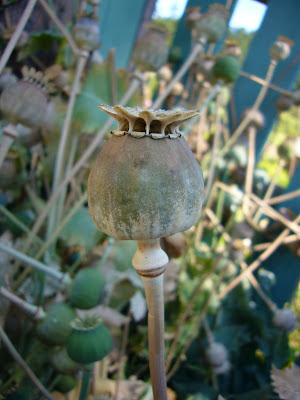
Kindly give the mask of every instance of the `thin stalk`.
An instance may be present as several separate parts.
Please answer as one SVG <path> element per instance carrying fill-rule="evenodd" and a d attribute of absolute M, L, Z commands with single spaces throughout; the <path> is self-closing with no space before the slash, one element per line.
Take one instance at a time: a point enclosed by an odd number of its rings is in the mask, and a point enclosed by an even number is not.
<path fill-rule="evenodd" d="M 148 308 L 148 333 L 149 355 L 150 372 L 152 383 L 154 400 L 167 400 L 167 392 L 165 372 L 164 361 L 164 309 L 163 286 L 163 274 L 160 275 L 152 278 L 146 277 L 142 277 L 145 289 Z"/>
<path fill-rule="evenodd" d="M 128 320 L 125 324 L 124 329 L 122 340 L 121 349 L 119 355 L 118 369 L 117 376 L 115 394 L 115 400 L 118 400 L 119 394 L 121 375 L 122 371 L 123 359 L 126 351 L 126 347 L 128 342 L 129 329 L 130 321 L 130 311 L 129 309 L 128 316 Z"/>
<path fill-rule="evenodd" d="M 14 359 L 24 371 L 29 378 L 42 394 L 44 396 L 49 400 L 54 400 L 54 399 L 48 391 L 43 385 L 21 356 L 17 351 L 6 334 L 2 327 L 0 325 L 0 337 L 3 343 L 11 355 Z"/>
<path fill-rule="evenodd" d="M 163 103 L 166 98 L 170 93 L 175 83 L 177 83 L 184 75 L 190 67 L 200 52 L 203 51 L 204 46 L 206 41 L 204 39 L 200 39 L 194 46 L 190 54 L 184 63 L 166 87 L 163 93 L 160 94 L 155 101 L 152 106 L 153 109 L 158 109 Z"/>
<path fill-rule="evenodd" d="M 47 274 L 55 279 L 61 281 L 65 280 L 66 276 L 66 275 L 49 267 L 46 265 L 30 257 L 23 253 L 18 251 L 11 247 L 3 245 L 0 241 L 0 250 L 25 263 L 32 266 L 34 268 Z"/>
<path fill-rule="evenodd" d="M 68 42 L 74 54 L 77 55 L 79 51 L 79 50 L 77 46 L 72 37 L 65 27 L 60 21 L 57 17 L 56 15 L 51 9 L 47 3 L 46 0 L 38 0 L 44 10 L 50 18 L 54 22 L 65 38 Z"/>
<path fill-rule="evenodd" d="M 245 77 L 259 84 L 264 86 L 264 85 L 268 87 L 268 89 L 271 89 L 283 95 L 288 97 L 292 97 L 293 95 L 291 92 L 280 88 L 275 85 L 268 83 L 263 79 L 256 76 L 252 74 L 250 74 L 244 71 L 240 71 L 240 75 Z"/>
<path fill-rule="evenodd" d="M 16 138 L 17 138 L 18 134 L 14 125 L 10 124 L 3 128 L 3 134 L 1 138 L 0 147 L 0 167 L 1 167 L 12 144 Z"/>
<path fill-rule="evenodd" d="M 31 15 L 37 1 L 38 0 L 29 0 L 19 21 L 17 26 L 6 47 L 3 53 L 2 54 L 0 61 L 0 73 L 2 72 L 6 65 L 24 29 Z"/>
<path fill-rule="evenodd" d="M 20 308 L 26 313 L 33 317 L 34 319 L 39 320 L 44 318 L 45 317 L 45 313 L 42 308 L 35 305 L 29 303 L 17 296 L 2 286 L 0 289 L 0 294 L 8 300 L 13 303 Z"/>
<path fill-rule="evenodd" d="M 13 223 L 18 227 L 25 233 L 29 234 L 30 233 L 30 229 L 21 221 L 15 216 L 7 209 L 4 206 L 0 204 L 0 211 Z M 38 244 L 43 245 L 44 241 L 37 236 L 35 236 L 35 240 L 36 240 Z"/>
<path fill-rule="evenodd" d="M 213 271 L 210 271 L 210 272 L 206 274 L 200 284 L 195 288 L 193 293 L 184 312 L 179 319 L 177 326 L 177 329 L 168 354 L 166 362 L 166 369 L 165 367 L 166 372 L 169 370 L 176 348 L 178 342 L 182 331 L 184 327 L 184 324 L 188 317 L 200 293 L 202 289 L 202 287 L 205 281 L 210 275 Z"/>
<path fill-rule="evenodd" d="M 249 274 L 255 271 L 261 264 L 264 261 L 273 254 L 278 247 L 283 243 L 284 239 L 289 235 L 290 229 L 286 228 L 281 233 L 272 243 L 254 262 L 250 264 L 248 268 L 244 271 L 236 278 L 218 295 L 218 299 L 221 300 L 231 291 L 238 285 L 239 285 L 244 278 L 249 276 Z M 298 223 L 300 220 L 300 214 L 294 221 L 294 223 Z"/>
<path fill-rule="evenodd" d="M 154 400 L 167 400 L 167 391 L 164 362 L 164 308 L 163 285 L 163 275 L 165 267 L 168 262 L 168 258 L 165 252 L 161 249 L 159 239 L 154 239 L 150 240 L 144 240 L 138 241 L 138 248 L 133 258 L 132 262 L 134 267 L 142 278 L 144 284 L 148 309 L 148 335 L 150 372 L 152 384 Z"/>
<path fill-rule="evenodd" d="M 167 381 L 172 377 L 179 367 L 179 366 L 192 342 L 197 335 L 202 322 L 205 317 L 207 311 L 213 296 L 223 278 L 223 277 L 226 272 L 226 268 L 219 276 L 215 286 L 214 290 L 212 290 L 207 299 L 202 309 L 200 314 L 197 319 L 196 324 L 193 330 L 192 334 L 182 350 L 180 354 L 177 358 L 175 363 L 170 371 L 168 372 L 167 377 Z"/>
<path fill-rule="evenodd" d="M 288 201 L 300 196 L 300 189 L 298 189 L 292 192 L 274 197 L 266 201 L 267 204 L 270 205 L 279 204 L 277 203 Z"/>
<path fill-rule="evenodd" d="M 115 120 L 113 117 L 110 117 L 102 128 L 97 134 L 94 139 L 87 148 L 81 157 L 73 167 L 69 173 L 60 184 L 55 193 L 53 193 L 43 211 L 32 228 L 31 233 L 28 237 L 22 249 L 23 252 L 27 252 L 31 245 L 32 241 L 34 237 L 42 226 L 44 221 L 60 193 L 73 177 L 80 169 L 95 151 L 102 140 L 104 135 L 111 127 Z M 124 95 L 120 102 L 120 105 L 125 105 L 136 91 L 140 85 L 140 78 L 136 77 L 132 82 L 126 93 Z"/>
<path fill-rule="evenodd" d="M 111 93 L 112 104 L 117 104 L 117 83 L 116 76 L 115 57 L 115 49 L 113 48 L 111 48 L 109 52 L 108 58 L 109 62 L 110 81 L 110 85 Z"/>
<path fill-rule="evenodd" d="M 252 273 L 249 273 L 248 278 L 250 282 L 256 291 L 262 299 L 267 305 L 271 311 L 275 312 L 276 308 L 277 308 L 275 304 L 271 300 L 264 292 L 259 283 L 255 277 Z M 243 270 L 243 271 L 247 270 L 248 266 L 245 261 L 241 261 L 240 265 Z"/>
<path fill-rule="evenodd" d="M 93 369 L 88 369 L 84 368 L 83 373 L 82 383 L 81 388 L 79 399 L 80 400 L 86 400 L 88 395 L 89 390 L 90 380 L 92 376 L 92 373 Z"/>
<path fill-rule="evenodd" d="M 221 130 L 220 121 L 220 99 L 221 101 L 220 95 L 217 96 L 216 107 L 216 114 L 215 127 L 215 131 L 211 156 L 210 165 L 207 182 L 206 183 L 205 198 L 204 196 L 203 204 L 205 205 L 210 195 L 214 179 L 215 173 L 215 169 L 218 156 L 219 142 Z"/>
<path fill-rule="evenodd" d="M 81 77 L 88 57 L 88 53 L 84 51 L 80 53 L 78 61 L 76 67 L 75 77 L 72 86 L 71 92 L 68 103 L 67 110 L 62 130 L 58 147 L 58 151 L 55 163 L 54 171 L 54 175 L 52 187 L 52 193 L 55 193 L 61 181 L 64 166 L 64 162 L 66 153 L 66 146 L 68 142 L 73 111 L 76 99 L 78 92 L 78 88 Z M 57 208 L 54 206 L 52 209 L 49 217 L 47 233 L 46 237 L 49 238 L 53 231 L 55 227 L 56 218 L 57 212 Z M 58 198 L 55 205 L 59 202 Z M 63 192 L 59 195 L 61 196 Z"/>
<path fill-rule="evenodd" d="M 274 175 L 266 192 L 263 199 L 264 201 L 268 201 L 271 197 L 272 196 L 276 186 L 277 179 L 283 167 L 283 165 L 282 160 L 281 160 Z M 259 206 L 253 218 L 254 225 L 255 224 L 257 224 L 259 220 L 262 213 L 262 210 Z"/>
<path fill-rule="evenodd" d="M 248 159 L 246 171 L 245 184 L 245 194 L 248 195 L 243 198 L 243 200 L 242 205 L 245 216 L 249 216 L 249 199 L 248 197 L 251 192 L 252 194 L 253 180 L 253 176 L 255 165 L 255 152 L 256 132 L 257 132 L 256 128 L 252 125 L 250 125 L 248 131 Z"/>
<path fill-rule="evenodd" d="M 275 69 L 278 62 L 272 59 L 269 66 L 266 76 L 265 83 L 262 87 L 252 107 L 251 106 L 251 110 L 258 110 L 262 103 L 265 97 L 266 93 L 268 89 L 268 86 L 274 74 Z M 241 122 L 233 133 L 229 140 L 224 147 L 220 155 L 224 155 L 232 146 L 237 140 L 242 133 L 246 128 L 250 121 L 251 115 L 251 113 L 247 113 L 245 117 Z"/>
<path fill-rule="evenodd" d="M 266 249 L 273 243 L 271 242 L 268 242 L 264 243 L 260 243 L 253 246 L 252 249 L 254 252 L 259 251 L 261 251 Z M 298 241 L 299 241 L 299 237 L 297 235 L 293 234 L 290 235 L 284 239 L 283 244 L 289 244 L 294 243 Z"/>
<path fill-rule="evenodd" d="M 214 343 L 214 338 L 210 328 L 208 324 L 206 316 L 203 319 L 203 325 L 205 332 L 206 335 L 209 343 L 210 344 Z"/>

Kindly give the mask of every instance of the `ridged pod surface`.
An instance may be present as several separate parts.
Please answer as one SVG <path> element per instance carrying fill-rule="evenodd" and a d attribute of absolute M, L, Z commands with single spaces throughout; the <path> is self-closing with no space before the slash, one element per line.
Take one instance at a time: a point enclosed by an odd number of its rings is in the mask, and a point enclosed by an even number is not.
<path fill-rule="evenodd" d="M 91 217 L 98 228 L 109 235 L 118 239 L 129 239 L 138 240 L 153 239 L 172 235 L 190 228 L 196 221 L 199 215 L 202 203 L 204 187 L 201 168 L 192 153 L 186 141 L 175 128 L 176 117 L 178 124 L 196 114 L 190 112 L 184 116 L 179 111 L 173 119 L 171 114 L 160 110 L 160 114 L 149 111 L 133 112 L 128 116 L 127 128 L 129 132 L 123 131 L 116 131 L 123 136 L 112 135 L 95 162 L 90 173 L 88 185 L 88 198 Z M 126 121 L 120 117 L 118 126 L 124 129 Z M 135 133 L 140 133 L 144 131 L 144 136 L 140 138 L 134 137 Z M 154 140 L 151 133 L 159 135 L 160 140 Z M 127 115 L 122 107 L 123 116 Z M 163 123 L 168 118 L 169 124 Z M 174 139 L 170 139 L 170 135 L 174 135 Z"/>

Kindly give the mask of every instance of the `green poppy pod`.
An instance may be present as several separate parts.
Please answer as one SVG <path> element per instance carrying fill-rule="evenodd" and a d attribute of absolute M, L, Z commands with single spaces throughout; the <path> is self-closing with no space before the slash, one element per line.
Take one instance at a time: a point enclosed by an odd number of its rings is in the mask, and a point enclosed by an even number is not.
<path fill-rule="evenodd" d="M 113 107 L 102 105 L 101 109 L 105 111 L 117 119 L 120 127 L 113 133 L 93 165 L 90 174 L 88 184 L 88 198 L 90 214 L 96 226 L 102 231 L 115 238 L 122 240 L 141 240 L 154 239 L 172 235 L 178 232 L 189 229 L 196 221 L 200 213 L 203 198 L 204 188 L 202 172 L 187 143 L 178 130 L 179 125 L 197 114 L 197 111 L 155 111 L 125 108 L 118 106 Z"/>
<path fill-rule="evenodd" d="M 103 359 L 111 350 L 112 344 L 112 340 L 110 332 L 97 318 L 96 320 L 92 318 L 91 320 L 86 319 L 84 320 L 77 319 L 72 322 L 72 332 L 66 343 L 66 347 L 68 354 L 72 360 L 81 364 L 89 364 Z"/>
<path fill-rule="evenodd" d="M 232 55 L 225 55 L 225 56 L 218 58 L 215 63 L 212 70 L 212 74 L 213 78 L 222 80 L 227 83 L 232 83 L 238 78 L 240 71 L 240 63 L 238 59 L 234 56 Z"/>
<path fill-rule="evenodd" d="M 71 374 L 75 372 L 79 369 L 79 364 L 73 361 L 68 355 L 65 347 L 61 347 L 63 348 L 60 348 L 56 351 L 51 353 L 50 360 L 50 362 L 54 369 L 59 372 L 63 374 Z"/>
<path fill-rule="evenodd" d="M 74 376 L 68 375 L 61 375 L 58 381 L 55 386 L 55 390 L 61 393 L 67 393 L 69 392 L 76 386 L 77 380 Z"/>
<path fill-rule="evenodd" d="M 66 340 L 70 334 L 72 330 L 70 323 L 76 317 L 76 313 L 74 309 L 65 303 L 53 303 L 47 308 L 46 313 L 46 317 L 38 324 L 37 329 L 37 334 L 40 339 L 44 342 L 50 345 L 61 345 L 65 344 Z"/>
<path fill-rule="evenodd" d="M 75 308 L 84 309 L 89 309 L 94 307 L 98 305 L 99 301 L 104 285 L 104 279 L 99 269 L 93 268 L 86 268 L 79 271 L 76 276 L 70 288 L 68 298 L 71 303 Z"/>

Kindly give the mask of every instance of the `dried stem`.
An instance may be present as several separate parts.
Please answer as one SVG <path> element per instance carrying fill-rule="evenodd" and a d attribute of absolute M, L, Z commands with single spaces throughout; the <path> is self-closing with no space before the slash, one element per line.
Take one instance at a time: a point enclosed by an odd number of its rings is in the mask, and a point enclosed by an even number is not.
<path fill-rule="evenodd" d="M 0 141 L 0 167 L 1 167 L 12 144 L 17 137 L 18 133 L 14 125 L 10 124 L 3 128 L 3 134 Z"/>
<path fill-rule="evenodd" d="M 271 205 L 278 204 L 278 203 L 294 199 L 295 198 L 300 196 L 300 189 L 299 189 L 292 192 L 274 197 L 265 202 L 269 205 Z"/>
<path fill-rule="evenodd" d="M 56 192 L 59 185 L 60 184 L 63 171 L 66 148 L 67 143 L 68 143 L 70 128 L 75 102 L 78 92 L 79 83 L 87 60 L 88 54 L 87 52 L 81 52 L 77 63 L 74 81 L 73 80 L 72 88 L 68 103 L 67 110 L 62 130 L 58 147 L 58 151 L 55 163 L 54 171 L 54 175 L 52 189 L 52 193 Z M 55 227 L 56 217 L 60 218 L 57 214 L 57 207 L 54 206 L 51 211 L 49 218 L 47 233 L 47 239 L 51 235 Z M 55 205 L 59 202 L 58 198 Z M 63 192 L 59 195 L 61 196 Z"/>
<path fill-rule="evenodd" d="M 248 278 L 252 285 L 259 295 L 267 305 L 268 306 L 270 310 L 274 312 L 276 310 L 276 306 L 269 298 L 264 292 L 259 283 L 255 277 L 252 273 L 249 273 Z M 244 271 L 247 270 L 248 266 L 245 261 L 241 261 L 240 265 L 241 267 Z"/>
<path fill-rule="evenodd" d="M 46 265 L 30 257 L 23 253 L 18 251 L 13 248 L 6 246 L 1 243 L 0 244 L 0 250 L 25 263 L 30 265 L 34 268 L 38 270 L 46 273 L 56 279 L 60 281 L 64 280 L 66 277 L 66 275 L 49 267 Z"/>
<path fill-rule="evenodd" d="M 166 372 L 168 372 L 175 352 L 176 348 L 178 342 L 185 323 L 202 289 L 202 287 L 205 281 L 210 275 L 212 271 L 211 271 L 203 277 L 203 279 L 198 286 L 194 289 L 194 293 L 192 295 L 184 312 L 179 319 L 176 332 L 166 360 Z"/>
<path fill-rule="evenodd" d="M 206 316 L 203 319 L 203 324 L 204 328 L 209 344 L 212 344 L 214 342 L 214 338 L 211 330 L 208 324 Z"/>
<path fill-rule="evenodd" d="M 48 391 L 39 380 L 32 370 L 29 367 L 21 356 L 17 351 L 6 334 L 2 327 L 0 325 L 0 337 L 3 343 L 8 350 L 11 355 L 14 359 L 24 371 L 29 378 L 42 394 L 49 400 L 54 400 L 54 399 Z"/>
<path fill-rule="evenodd" d="M 177 83 L 184 75 L 198 55 L 203 49 L 205 44 L 205 40 L 204 39 L 200 39 L 194 46 L 189 56 L 179 70 L 166 87 L 163 93 L 160 94 L 155 101 L 152 106 L 153 109 L 157 109 L 161 107 L 163 103 L 166 98 L 170 93 L 175 83 Z"/>
<path fill-rule="evenodd" d="M 291 92 L 280 88 L 275 85 L 268 83 L 263 79 L 256 76 L 252 74 L 250 74 L 244 71 L 240 71 L 240 75 L 245 77 L 261 85 L 266 86 L 269 88 L 267 89 L 271 89 L 283 95 L 288 97 L 292 97 L 292 93 Z"/>
<path fill-rule="evenodd" d="M 115 58 L 115 49 L 113 48 L 111 49 L 110 49 L 108 57 L 109 62 L 110 80 L 111 96 L 112 100 L 112 104 L 117 104 L 117 82 L 116 77 Z"/>
<path fill-rule="evenodd" d="M 14 32 L 9 41 L 3 53 L 2 54 L 0 61 L 0 73 L 2 72 L 6 65 L 23 31 L 23 30 L 27 23 L 30 17 L 35 6 L 37 0 L 29 0 L 23 13 Z"/>
<path fill-rule="evenodd" d="M 210 167 L 207 180 L 204 200 L 203 203 L 205 205 L 210 195 L 210 191 L 211 191 L 214 179 L 215 173 L 215 169 L 218 156 L 219 145 L 221 129 L 220 123 L 220 105 L 221 97 L 219 94 L 217 97 L 216 105 L 217 109 L 216 110 L 215 131 L 212 150 L 211 153 Z"/>
<path fill-rule="evenodd" d="M 47 0 L 38 0 L 44 10 L 50 18 L 54 22 L 65 38 L 68 42 L 74 54 L 77 55 L 79 51 L 78 47 L 77 46 L 72 37 L 65 27 L 60 21 L 55 14 L 48 5 L 46 1 Z"/>
<path fill-rule="evenodd" d="M 163 285 L 163 273 L 168 262 L 168 258 L 165 252 L 161 249 L 159 239 L 146 240 L 138 241 L 138 248 L 133 258 L 132 262 L 134 267 L 140 275 L 144 284 L 148 309 L 148 335 L 150 372 L 152 384 L 154 400 L 167 400 L 167 391 L 164 361 L 164 308 Z"/>
<path fill-rule="evenodd" d="M 0 290 L 0 294 L 11 302 L 13 303 L 20 308 L 25 312 L 33 317 L 34 319 L 39 320 L 44 318 L 45 317 L 45 313 L 42 308 L 32 304 L 28 303 L 5 288 L 1 286 Z"/>
<path fill-rule="evenodd" d="M 263 85 L 257 97 L 255 102 L 251 108 L 251 110 L 258 110 L 264 99 L 267 91 L 268 89 L 268 85 L 270 82 L 273 76 L 277 63 L 276 61 L 272 59 L 269 66 L 266 77 L 264 87 Z M 220 155 L 224 155 L 232 146 L 234 144 L 250 122 L 251 114 L 252 113 L 247 113 L 245 117 L 241 122 L 233 133 L 229 140 L 224 147 Z"/>
<path fill-rule="evenodd" d="M 287 228 L 281 232 L 281 233 L 263 253 L 244 271 L 227 286 L 218 296 L 219 299 L 222 299 L 231 291 L 238 285 L 239 285 L 244 278 L 249 276 L 249 274 L 256 270 L 261 264 L 264 261 L 272 255 L 279 246 L 283 243 L 284 239 L 289 235 L 290 229 Z M 300 215 L 294 220 L 294 225 L 300 221 Z"/>
<path fill-rule="evenodd" d="M 43 211 L 32 228 L 31 233 L 28 237 L 22 249 L 23 252 L 27 252 L 31 244 L 34 237 L 37 233 L 41 227 L 48 214 L 59 195 L 64 188 L 85 163 L 89 158 L 96 150 L 98 145 L 100 144 L 102 140 L 104 135 L 112 125 L 115 120 L 114 118 L 110 117 L 99 132 L 97 134 L 94 139 L 87 148 L 81 157 L 73 167 L 67 176 L 66 176 L 57 189 L 52 195 L 48 202 Z M 126 104 L 138 88 L 140 85 L 140 78 L 136 77 L 132 82 L 130 86 L 120 102 L 120 106 Z"/>
<path fill-rule="evenodd" d="M 121 376 L 123 361 L 124 356 L 126 351 L 126 347 L 128 342 L 129 329 L 130 321 L 129 312 L 128 315 L 128 319 L 126 323 L 125 323 L 123 335 L 122 340 L 121 348 L 119 356 L 118 369 L 116 384 L 115 395 L 115 400 L 118 400 L 120 385 Z"/>

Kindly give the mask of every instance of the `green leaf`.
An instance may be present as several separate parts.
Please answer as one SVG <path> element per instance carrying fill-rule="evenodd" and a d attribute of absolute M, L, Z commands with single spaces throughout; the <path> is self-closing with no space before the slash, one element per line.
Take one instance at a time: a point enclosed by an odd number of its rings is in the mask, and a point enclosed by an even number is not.
<path fill-rule="evenodd" d="M 45 32 L 33 33 L 31 34 L 28 43 L 24 48 L 19 51 L 18 56 L 18 61 L 22 60 L 30 55 L 35 53 L 41 50 L 48 50 L 54 42 L 59 44 L 62 42 L 63 38 L 62 36 L 54 33 L 50 31 L 43 31 Z"/>
<path fill-rule="evenodd" d="M 60 238 L 67 242 L 69 246 L 70 245 L 78 245 L 83 247 L 88 250 L 92 248 L 99 240 L 103 234 L 97 229 L 92 220 L 90 216 L 89 212 L 87 208 L 82 207 L 78 209 L 78 210 L 64 227 L 60 234 Z"/>

